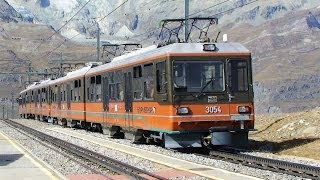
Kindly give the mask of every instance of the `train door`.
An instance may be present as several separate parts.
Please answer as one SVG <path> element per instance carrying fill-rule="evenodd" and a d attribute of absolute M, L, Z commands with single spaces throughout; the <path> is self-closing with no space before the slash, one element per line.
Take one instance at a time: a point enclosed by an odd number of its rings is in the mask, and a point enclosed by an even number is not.
<path fill-rule="evenodd" d="M 126 113 L 126 117 L 125 122 L 126 120 L 126 126 L 130 129 L 133 123 L 133 117 L 132 113 L 133 107 L 133 103 L 132 86 L 132 73 L 130 72 L 126 72 L 125 74 L 124 72 L 125 84 L 124 93 L 125 109 Z"/>
<path fill-rule="evenodd" d="M 61 100 L 62 96 L 61 91 L 61 85 L 58 85 L 57 98 L 58 106 L 57 111 L 58 109 L 58 117 L 61 118 Z"/>
<path fill-rule="evenodd" d="M 102 97 L 103 103 L 103 123 L 106 123 L 108 120 L 109 102 L 109 88 L 108 90 L 109 84 L 108 77 L 103 77 L 102 84 L 102 89 L 103 99 Z"/>
<path fill-rule="evenodd" d="M 46 90 L 45 95 L 47 106 L 46 110 L 47 108 L 48 112 L 47 110 L 47 116 L 50 117 L 51 115 L 51 99 L 50 94 L 51 96 L 51 89 L 49 85 L 45 90 L 45 92 Z"/>
<path fill-rule="evenodd" d="M 249 120 L 249 116 L 246 113 L 248 112 L 241 112 L 246 110 L 245 108 L 241 109 L 239 109 L 239 104 L 243 104 L 252 103 L 253 99 L 250 91 L 251 79 L 249 73 L 249 62 L 245 59 L 241 59 L 237 58 L 239 59 L 229 59 L 227 62 L 227 69 L 228 75 L 227 73 L 228 83 L 228 95 L 229 105 L 231 117 L 232 120 L 241 121 Z"/>
<path fill-rule="evenodd" d="M 43 88 L 39 88 L 41 89 L 38 89 L 38 100 L 39 106 L 38 104 L 39 108 L 39 114 L 40 118 L 41 118 L 41 116 L 43 112 L 42 103 L 42 101 L 43 97 L 42 99 L 43 92 Z M 42 119 L 40 119 L 38 119 L 40 120 Z"/>
<path fill-rule="evenodd" d="M 64 96 L 66 96 L 67 108 L 66 107 L 68 117 L 71 117 L 72 116 L 71 109 L 71 87 L 70 83 L 71 82 L 67 83 L 66 88 L 64 92 Z"/>

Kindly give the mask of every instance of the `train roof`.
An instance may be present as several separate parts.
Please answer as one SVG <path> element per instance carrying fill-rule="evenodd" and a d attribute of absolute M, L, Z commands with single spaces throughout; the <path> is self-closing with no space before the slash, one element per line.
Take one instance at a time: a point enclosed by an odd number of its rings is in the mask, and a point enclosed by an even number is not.
<path fill-rule="evenodd" d="M 53 85 L 63 81 L 67 81 L 68 80 L 80 78 L 85 76 L 85 75 L 88 71 L 89 70 L 92 68 L 92 64 L 89 65 L 84 67 L 80 69 L 67 73 L 67 75 L 57 79 L 51 81 L 50 84 L 51 85 Z"/>
<path fill-rule="evenodd" d="M 169 45 L 157 48 L 155 45 L 140 49 L 124 55 L 115 58 L 109 63 L 90 69 L 87 74 L 94 74 L 105 71 L 108 69 L 123 66 L 127 64 L 132 64 L 138 61 L 154 57 L 184 54 L 192 54 L 196 55 L 201 53 L 202 54 L 212 54 L 210 55 L 219 54 L 240 54 L 244 53 L 249 54 L 250 52 L 249 50 L 239 43 L 214 43 L 218 50 L 213 52 L 211 51 L 203 51 L 203 45 L 208 43 L 175 43 Z"/>
<path fill-rule="evenodd" d="M 43 80 L 39 82 L 35 82 L 29 85 L 28 85 L 26 89 L 20 92 L 20 94 L 32 89 L 36 89 L 44 86 L 49 84 L 52 80 L 50 79 L 45 79 L 47 80 Z"/>
<path fill-rule="evenodd" d="M 44 87 L 48 85 L 53 85 L 63 81 L 79 78 L 84 76 L 87 72 L 93 65 L 94 64 L 88 64 L 88 66 L 82 68 L 71 72 L 67 73 L 67 75 L 63 77 L 55 79 L 56 80 L 48 80 L 37 82 L 34 83 L 30 85 L 24 90 L 20 92 L 20 94 L 30 90 L 37 89 Z"/>

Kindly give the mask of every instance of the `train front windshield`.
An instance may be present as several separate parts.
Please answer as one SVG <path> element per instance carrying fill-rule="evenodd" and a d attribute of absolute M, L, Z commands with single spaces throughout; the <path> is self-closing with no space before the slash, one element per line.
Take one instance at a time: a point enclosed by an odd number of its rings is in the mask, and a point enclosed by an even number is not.
<path fill-rule="evenodd" d="M 211 62 L 199 61 L 175 61 L 173 64 L 173 83 L 175 91 L 186 92 L 221 92 L 225 91 L 224 63 L 219 61 L 214 62 L 210 61 Z"/>

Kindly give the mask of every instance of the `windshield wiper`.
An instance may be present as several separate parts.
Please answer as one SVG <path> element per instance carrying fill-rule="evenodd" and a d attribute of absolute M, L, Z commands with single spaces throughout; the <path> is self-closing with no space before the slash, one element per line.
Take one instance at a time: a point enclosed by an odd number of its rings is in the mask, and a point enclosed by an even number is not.
<path fill-rule="evenodd" d="M 203 92 L 209 84 L 211 84 L 215 79 L 216 78 L 211 78 L 201 89 L 201 91 L 199 92 L 200 93 L 195 96 L 198 98 L 202 95 L 203 95 Z"/>

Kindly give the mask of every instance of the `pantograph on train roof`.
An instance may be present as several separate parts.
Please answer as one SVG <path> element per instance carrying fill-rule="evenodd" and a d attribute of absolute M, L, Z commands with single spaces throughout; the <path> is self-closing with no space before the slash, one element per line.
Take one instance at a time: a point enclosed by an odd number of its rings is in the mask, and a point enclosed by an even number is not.
<path fill-rule="evenodd" d="M 196 42 L 209 42 L 210 40 L 209 35 L 208 37 L 209 32 L 211 33 L 213 29 L 213 25 L 218 24 L 218 20 L 217 18 L 207 17 L 194 17 L 196 18 L 182 19 L 165 19 L 161 21 L 161 30 L 159 35 L 158 38 L 162 43 L 169 44 L 173 42 L 181 43 Z M 183 27 L 187 26 L 187 21 L 189 25 L 187 27 L 187 33 L 186 35 L 183 31 Z"/>

